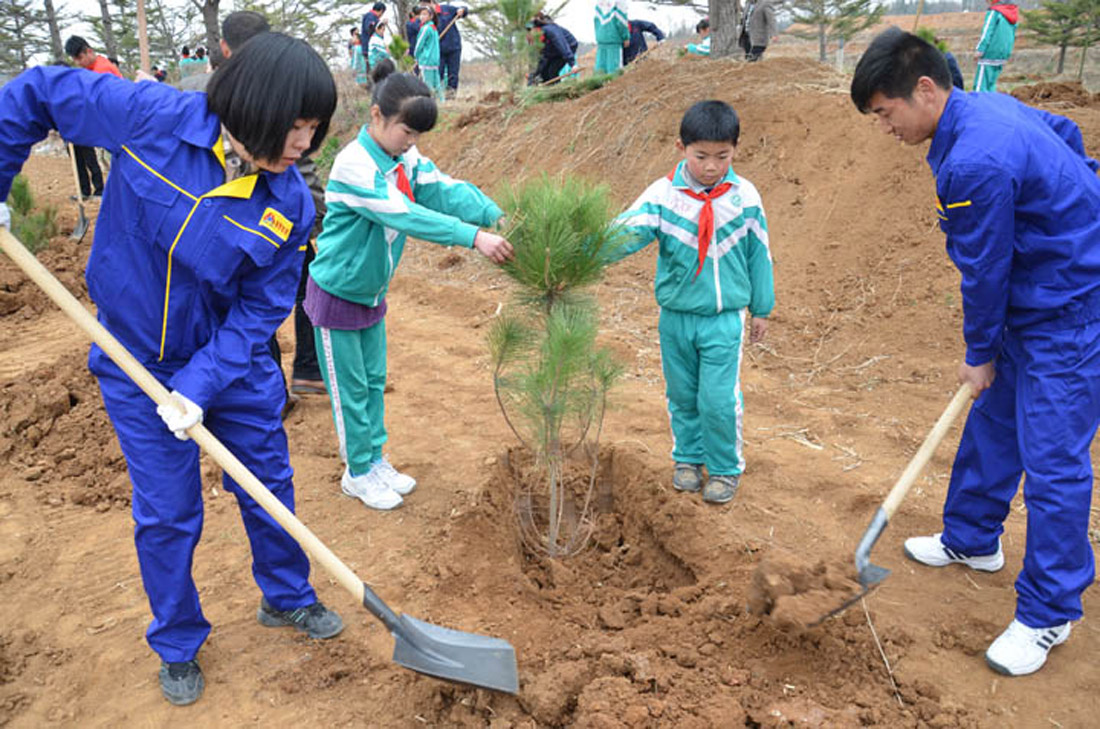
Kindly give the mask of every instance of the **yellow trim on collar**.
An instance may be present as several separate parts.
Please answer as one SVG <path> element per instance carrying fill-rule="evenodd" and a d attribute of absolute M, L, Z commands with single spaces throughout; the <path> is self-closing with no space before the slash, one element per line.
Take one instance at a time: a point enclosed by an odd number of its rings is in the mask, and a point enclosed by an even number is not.
<path fill-rule="evenodd" d="M 217 159 L 224 170 L 227 166 L 226 163 L 224 147 L 224 141 L 223 137 L 220 133 L 219 136 L 211 149 Z"/>
<path fill-rule="evenodd" d="M 258 178 L 258 174 L 250 174 L 233 180 L 217 187 L 202 195 L 203 198 L 216 197 L 230 197 L 244 199 L 251 198 Z"/>

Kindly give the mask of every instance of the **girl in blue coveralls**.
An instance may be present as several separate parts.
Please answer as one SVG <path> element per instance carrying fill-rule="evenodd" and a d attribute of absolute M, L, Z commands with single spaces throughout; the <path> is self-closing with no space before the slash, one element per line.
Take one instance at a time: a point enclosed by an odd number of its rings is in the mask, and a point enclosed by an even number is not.
<path fill-rule="evenodd" d="M 136 544 L 143 583 L 154 615 L 146 639 L 162 659 L 159 682 L 165 697 L 175 705 L 197 701 L 205 683 L 195 658 L 211 627 L 202 613 L 190 566 L 204 519 L 198 450 L 186 431 L 201 420 L 291 510 L 294 506 L 292 475 L 280 412 L 285 400 L 279 372 L 265 346 L 291 309 L 314 214 L 312 198 L 293 162 L 322 142 L 336 103 L 336 86 L 323 60 L 303 42 L 275 33 L 253 38 L 218 69 L 205 94 L 179 92 L 164 84 L 134 83 L 107 75 L 55 67 L 32 68 L 0 89 L 0 198 L 4 198 L 31 148 L 53 128 L 75 143 L 109 149 L 115 161 L 106 188 L 85 277 L 100 320 L 170 391 L 178 408 L 157 409 L 97 345 L 88 358 L 126 459 L 132 484 Z M 263 594 L 257 619 L 265 626 L 293 626 L 315 638 L 331 638 L 343 628 L 340 618 L 320 603 L 308 581 L 309 561 L 297 543 L 227 476 L 223 486 L 237 497 L 253 552 L 253 574 Z M 227 147 L 250 165 L 252 172 L 225 163 Z"/>
<path fill-rule="evenodd" d="M 360 499 L 368 507 L 382 510 L 395 509 L 416 486 L 416 480 L 397 471 L 381 453 L 387 437 L 383 421 L 386 374 L 386 294 L 409 235 L 443 245 L 473 248 L 499 264 L 512 256 L 512 247 L 504 238 L 478 228 L 495 224 L 503 213 L 497 205 L 471 184 L 445 176 L 413 146 L 421 135 L 433 128 L 438 114 L 430 88 L 410 73 L 384 75 L 394 69 L 388 61 L 375 70 L 370 121 L 336 157 L 326 190 L 326 215 L 316 257 L 309 269 L 305 309 L 315 327 L 315 338 L 325 384 L 329 391 L 340 453 L 347 466 L 341 479 L 343 494 Z"/>

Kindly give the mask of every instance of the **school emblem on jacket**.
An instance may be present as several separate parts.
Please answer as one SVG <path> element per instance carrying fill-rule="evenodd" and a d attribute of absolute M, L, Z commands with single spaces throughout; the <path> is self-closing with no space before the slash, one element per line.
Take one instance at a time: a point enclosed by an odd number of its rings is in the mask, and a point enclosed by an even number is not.
<path fill-rule="evenodd" d="M 283 241 L 287 241 L 293 227 L 289 220 L 277 211 L 269 207 L 264 210 L 258 226 L 266 228 L 272 232 Z"/>

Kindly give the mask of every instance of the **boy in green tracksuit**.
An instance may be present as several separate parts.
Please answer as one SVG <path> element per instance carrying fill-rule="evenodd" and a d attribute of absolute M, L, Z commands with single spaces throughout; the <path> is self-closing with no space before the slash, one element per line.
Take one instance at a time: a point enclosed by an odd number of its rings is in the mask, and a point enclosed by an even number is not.
<path fill-rule="evenodd" d="M 981 92 L 995 92 L 997 80 L 1005 63 L 1012 53 L 1018 18 L 1018 9 L 1016 5 L 989 0 L 989 9 L 984 20 L 983 29 L 976 51 L 977 69 L 975 74 L 974 91 Z"/>
<path fill-rule="evenodd" d="M 444 90 L 440 70 L 440 37 L 435 25 L 435 13 L 432 8 L 424 6 L 419 11 L 420 29 L 417 34 L 414 54 L 423 80 L 439 101 L 443 100 Z"/>
<path fill-rule="evenodd" d="M 369 122 L 335 159 L 326 190 L 327 210 L 315 260 L 310 266 L 304 309 L 312 322 L 325 385 L 329 391 L 340 454 L 346 465 L 341 482 L 343 494 L 360 499 L 367 507 L 383 510 L 395 508 L 416 485 L 415 479 L 396 470 L 381 452 L 386 440 L 383 396 L 386 379 L 386 294 L 409 235 L 443 245 L 473 248 L 499 264 L 512 256 L 512 247 L 503 237 L 478 228 L 495 224 L 502 215 L 500 208 L 473 185 L 447 177 L 414 147 L 420 135 L 435 126 L 438 110 L 430 91 L 422 81 L 407 73 L 388 75 L 376 73 Z"/>
<path fill-rule="evenodd" d="M 607 74 L 619 71 L 622 67 L 623 48 L 629 44 L 630 33 L 626 11 L 617 0 L 597 0 L 594 20 L 597 49 L 594 72 Z"/>
<path fill-rule="evenodd" d="M 739 135 L 739 120 L 733 109 L 722 101 L 698 101 L 684 115 L 676 145 L 685 159 L 667 176 L 653 183 L 617 220 L 626 230 L 627 240 L 613 255 L 617 259 L 638 251 L 656 239 L 660 245 L 654 293 L 660 306 L 659 333 L 663 371 L 674 443 L 674 489 L 690 492 L 702 490 L 704 501 L 723 504 L 734 498 L 745 463 L 742 453 L 743 400 L 739 381 L 743 335 L 748 314 L 752 316 L 750 342 L 760 341 L 766 333 L 768 316 L 774 305 L 773 276 L 766 221 L 759 193 L 751 183 L 735 174 L 730 165 Z M 703 465 L 709 475 L 704 487 Z"/>

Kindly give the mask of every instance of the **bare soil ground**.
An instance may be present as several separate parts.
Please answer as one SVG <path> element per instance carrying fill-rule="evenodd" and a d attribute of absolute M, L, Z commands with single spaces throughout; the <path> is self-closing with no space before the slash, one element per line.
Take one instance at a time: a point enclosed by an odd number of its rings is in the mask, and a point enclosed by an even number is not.
<path fill-rule="evenodd" d="M 1013 579 L 1022 561 L 1026 512 L 1018 502 L 1006 524 L 1007 569 L 993 575 L 919 568 L 903 559 L 899 544 L 908 535 L 937 531 L 957 426 L 872 553 L 893 574 L 861 604 L 809 631 L 747 612 L 754 573 L 764 560 L 847 562 L 870 517 L 954 391 L 954 368 L 962 349 L 957 275 L 946 258 L 934 214 L 934 187 L 921 150 L 899 146 L 851 108 L 844 78 L 812 62 L 777 57 L 758 64 L 675 58 L 669 48 L 648 58 L 606 87 L 576 101 L 517 108 L 487 104 L 425 137 L 423 148 L 443 169 L 487 188 L 545 172 L 604 180 L 622 206 L 674 165 L 678 119 L 689 102 L 710 96 L 730 101 L 742 117 L 743 137 L 734 168 L 760 188 L 768 211 L 779 301 L 767 343 L 746 350 L 747 471 L 737 500 L 717 509 L 673 490 L 652 286 L 656 251 L 648 250 L 614 267 L 599 290 L 604 337 L 628 367 L 607 414 L 597 534 L 589 551 L 559 564 L 530 558 L 519 545 L 513 504 L 512 438 L 494 403 L 485 342 L 486 323 L 511 294 L 505 278 L 471 254 L 413 243 L 393 285 L 388 321 L 392 392 L 386 397 L 391 459 L 421 482 L 402 510 L 384 514 L 367 510 L 339 494 L 340 465 L 326 399 L 305 398 L 287 422 L 301 519 L 396 609 L 427 621 L 507 638 L 517 647 L 522 689 L 514 698 L 411 675 L 388 660 L 393 643 L 384 628 L 320 572 L 314 579 L 322 599 L 342 613 L 349 629 L 336 641 L 316 643 L 257 625 L 247 543 L 234 503 L 208 471 L 205 530 L 194 571 L 214 633 L 199 655 L 209 681 L 204 698 L 190 709 L 170 708 L 156 689 L 157 660 L 142 640 L 149 616 L 136 565 L 124 465 L 84 360 L 88 344 L 5 260 L 0 269 L 0 521 L 0 723 L 16 726 L 224 725 L 422 727 L 1089 727 L 1100 691 L 1100 629 L 1088 614 L 1038 675 L 1009 681 L 986 668 L 981 653 L 1013 617 Z M 62 206 L 69 187 L 66 159 L 37 155 L 25 169 L 37 194 Z M 42 259 L 77 293 L 87 249 L 58 239 Z M 1091 153 L 1100 153 L 1099 110 L 1062 100 L 1056 109 L 1080 121 Z M 293 331 L 283 327 L 284 352 L 293 349 Z"/>

